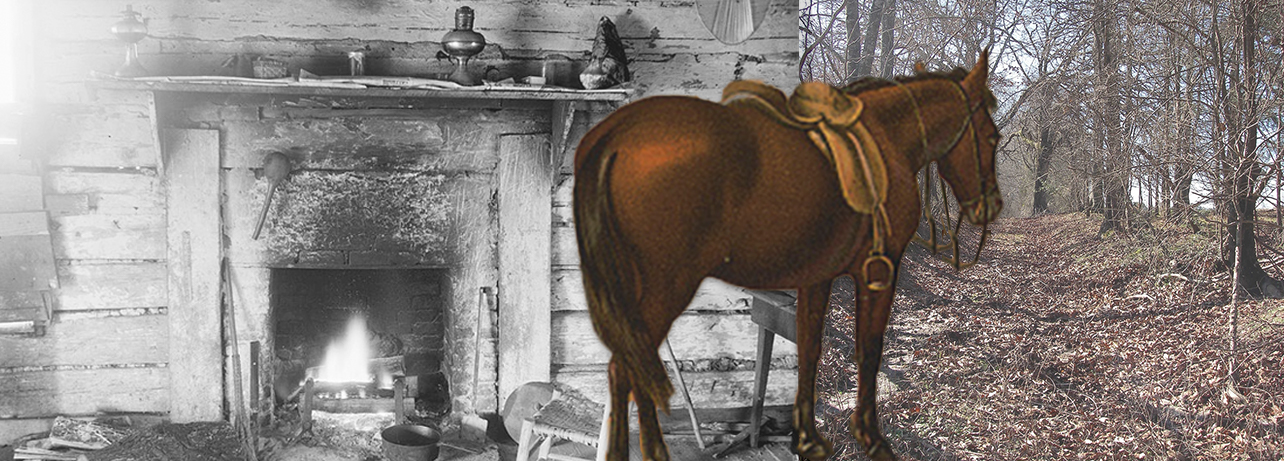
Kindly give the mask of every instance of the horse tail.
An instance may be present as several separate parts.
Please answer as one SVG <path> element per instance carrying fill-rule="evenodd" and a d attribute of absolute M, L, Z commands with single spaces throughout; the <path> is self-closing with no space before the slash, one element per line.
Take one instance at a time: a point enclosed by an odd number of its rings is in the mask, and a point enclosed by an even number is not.
<path fill-rule="evenodd" d="M 624 239 L 614 213 L 610 190 L 610 171 L 618 153 L 591 149 L 576 177 L 574 192 L 574 214 L 583 281 L 589 311 L 596 334 L 619 361 L 634 390 L 648 396 L 667 413 L 673 389 L 655 346 L 648 341 L 652 333 L 640 314 L 640 276 L 632 246 Z"/>

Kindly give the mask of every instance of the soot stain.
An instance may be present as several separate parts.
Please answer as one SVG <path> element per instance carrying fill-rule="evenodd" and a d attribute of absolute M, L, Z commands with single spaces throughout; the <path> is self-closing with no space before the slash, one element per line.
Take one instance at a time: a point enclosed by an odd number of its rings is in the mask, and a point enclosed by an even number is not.
<path fill-rule="evenodd" d="M 378 12 L 387 2 L 387 0 L 330 0 L 333 2 L 340 5 L 359 10 L 371 12 Z"/>

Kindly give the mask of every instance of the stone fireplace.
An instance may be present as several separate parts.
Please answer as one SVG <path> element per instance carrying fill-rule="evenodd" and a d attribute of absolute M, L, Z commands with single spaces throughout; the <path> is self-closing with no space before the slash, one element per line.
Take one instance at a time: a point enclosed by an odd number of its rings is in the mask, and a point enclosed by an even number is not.
<path fill-rule="evenodd" d="M 185 274 L 171 273 L 170 294 L 190 297 L 172 302 L 170 328 L 177 331 L 204 324 L 205 334 L 171 347 L 173 376 L 218 376 L 219 347 L 217 303 L 191 311 L 183 303 L 210 304 L 211 287 L 189 282 L 200 272 L 218 280 L 218 262 L 226 260 L 242 367 L 256 363 L 255 372 L 242 374 L 242 386 L 262 402 L 296 387 L 306 369 L 318 365 L 325 347 L 354 315 L 362 316 L 379 354 L 400 357 L 418 406 L 458 416 L 500 410 L 500 396 L 528 380 L 550 380 L 552 194 L 572 138 L 590 126 L 592 114 L 605 114 L 628 93 L 554 94 L 433 93 L 410 97 L 396 90 L 291 91 L 208 90 L 191 84 L 148 85 L 154 92 L 165 181 L 185 183 L 167 198 L 170 209 L 207 210 L 173 215 L 169 228 L 171 258 Z M 268 201 L 271 181 L 263 174 L 264 159 L 274 152 L 288 156 L 292 170 Z M 172 404 L 174 414 L 211 415 L 210 395 Z M 253 236 L 262 207 L 268 206 L 260 237 Z M 225 373 L 224 389 L 234 389 L 231 373 Z M 216 229 L 217 239 L 199 236 Z"/>

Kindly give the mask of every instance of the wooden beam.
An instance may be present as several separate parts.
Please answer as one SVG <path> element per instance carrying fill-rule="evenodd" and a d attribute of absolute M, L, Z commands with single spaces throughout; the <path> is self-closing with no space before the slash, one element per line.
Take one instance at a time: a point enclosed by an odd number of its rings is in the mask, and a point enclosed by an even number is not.
<path fill-rule="evenodd" d="M 167 286 L 168 280 L 168 266 L 162 261 L 131 261 L 73 260 L 57 266 L 60 288 L 57 292 L 57 310 L 75 311 L 102 309 L 152 308 L 166 306 L 168 302 Z"/>
<path fill-rule="evenodd" d="M 223 382 L 220 325 L 220 268 L 222 253 L 220 219 L 220 185 L 219 136 L 216 130 L 174 130 L 165 130 L 166 162 L 165 182 L 167 197 L 167 214 L 169 331 L 180 336 L 169 342 L 171 379 L 169 385 L 169 409 L 172 422 L 214 421 L 222 418 Z"/>
<path fill-rule="evenodd" d="M 35 338 L 0 336 L 0 369 L 24 367 L 124 365 L 165 363 L 168 359 L 169 326 L 166 317 L 161 315 L 144 315 L 64 320 L 50 325 L 45 337 Z"/>
<path fill-rule="evenodd" d="M 51 237 L 48 230 L 49 226 L 46 211 L 15 213 L 0 213 L 0 290 L 13 291 L 32 291 L 47 290 L 57 287 L 57 276 L 53 258 Z"/>
<path fill-rule="evenodd" d="M 0 173 L 0 213 L 25 212 L 44 210 L 42 195 L 43 189 L 40 175 L 32 175 Z"/>
<path fill-rule="evenodd" d="M 118 368 L 66 369 L 11 372 L 4 374 L 6 392 L 0 393 L 0 416 L 13 417 L 38 417 L 63 415 L 80 415 L 115 412 L 159 412 L 169 407 L 169 390 L 170 370 L 162 367 L 149 367 L 133 368 Z"/>
<path fill-rule="evenodd" d="M 530 381 L 550 381 L 551 356 L 551 200 L 553 167 L 550 162 L 550 152 L 545 135 L 514 135 L 501 137 L 500 143 L 498 172 L 499 230 L 499 398 L 504 399 L 519 386 Z"/>
<path fill-rule="evenodd" d="M 686 312 L 699 311 L 746 311 L 750 309 L 752 298 L 745 289 L 711 277 L 705 279 L 686 308 Z M 552 307 L 554 311 L 587 311 L 587 303 L 583 289 L 582 272 L 577 268 L 560 267 L 555 264 L 559 255 L 557 242 L 560 240 L 555 237 L 553 247 L 554 269 L 552 273 Z M 558 234 L 560 229 L 554 228 L 554 235 Z"/>
<path fill-rule="evenodd" d="M 668 336 L 672 347 L 679 358 L 685 361 L 709 361 L 717 362 L 722 360 L 751 361 L 756 359 L 757 326 L 748 315 L 713 312 L 695 313 L 689 312 L 678 317 L 672 326 Z M 594 331 L 589 314 L 585 311 L 564 312 L 555 312 L 552 323 L 553 341 L 553 363 L 557 365 L 607 365 L 612 354 L 601 342 Z M 795 356 L 797 348 L 793 343 L 783 338 L 777 338 L 772 351 L 775 357 Z"/>
<path fill-rule="evenodd" d="M 704 410 L 716 408 L 738 408 L 751 406 L 755 380 L 754 372 L 750 370 L 723 372 L 683 372 L 696 408 Z M 555 382 L 580 391 L 586 397 L 598 403 L 608 402 L 609 388 L 607 366 L 602 366 L 558 371 L 555 376 Z M 767 406 L 793 404 L 797 386 L 797 369 L 774 369 L 770 374 L 767 381 L 765 401 Z M 677 409 L 686 407 L 679 392 L 675 392 L 670 401 L 671 408 Z M 673 411 L 669 417 L 681 417 L 686 412 Z"/>
<path fill-rule="evenodd" d="M 575 118 L 575 114 L 579 107 L 575 101 L 554 101 L 552 105 L 551 123 L 552 129 L 552 143 L 553 147 L 551 163 L 554 167 L 554 171 L 559 171 L 564 164 L 571 129 Z"/>
<path fill-rule="evenodd" d="M 90 82 L 92 88 L 188 93 L 253 94 L 344 97 L 357 98 L 428 98 L 484 100 L 617 101 L 627 100 L 635 90 L 629 89 L 582 90 L 565 88 L 522 89 L 518 88 L 472 89 L 404 89 L 382 88 L 343 88 L 308 86 L 230 84 L 211 82 L 179 81 L 139 81 L 106 80 Z"/>
<path fill-rule="evenodd" d="M 147 114 L 151 120 L 150 127 L 150 132 L 153 144 L 152 151 L 155 156 L 155 162 L 158 175 L 164 176 L 165 168 L 166 152 L 164 142 L 165 136 L 162 135 L 162 124 L 156 98 L 155 92 L 146 92 L 145 98 L 147 109 Z"/>
<path fill-rule="evenodd" d="M 0 237 L 9 237 L 39 235 L 49 235 L 48 226 L 48 221 L 46 213 L 42 211 L 37 211 L 17 213 L 6 213 L 0 214 Z"/>

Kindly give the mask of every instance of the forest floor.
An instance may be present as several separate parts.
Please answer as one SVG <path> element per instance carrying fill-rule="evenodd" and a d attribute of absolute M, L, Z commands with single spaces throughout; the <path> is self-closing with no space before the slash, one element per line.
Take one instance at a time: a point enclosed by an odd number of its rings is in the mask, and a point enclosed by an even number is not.
<path fill-rule="evenodd" d="M 934 460 L 1195 459 L 1284 460 L 1284 300 L 1249 300 L 1240 302 L 1236 392 L 1228 393 L 1230 283 L 1226 270 L 1217 270 L 1216 224 L 1203 222 L 1201 232 L 1155 220 L 1135 226 L 1130 235 L 1097 235 L 1101 217 L 1078 213 L 996 221 L 979 264 L 960 272 L 916 244 L 905 254 L 885 350 L 878 405 L 882 429 L 902 459 Z M 866 459 L 847 431 L 855 400 L 856 372 L 852 359 L 852 282 L 845 278 L 835 285 L 819 385 L 818 424 L 835 446 L 837 460 Z M 1284 280 L 1283 260 L 1261 259 L 1270 275 Z M 1278 248 L 1275 237 L 1262 240 Z"/>

